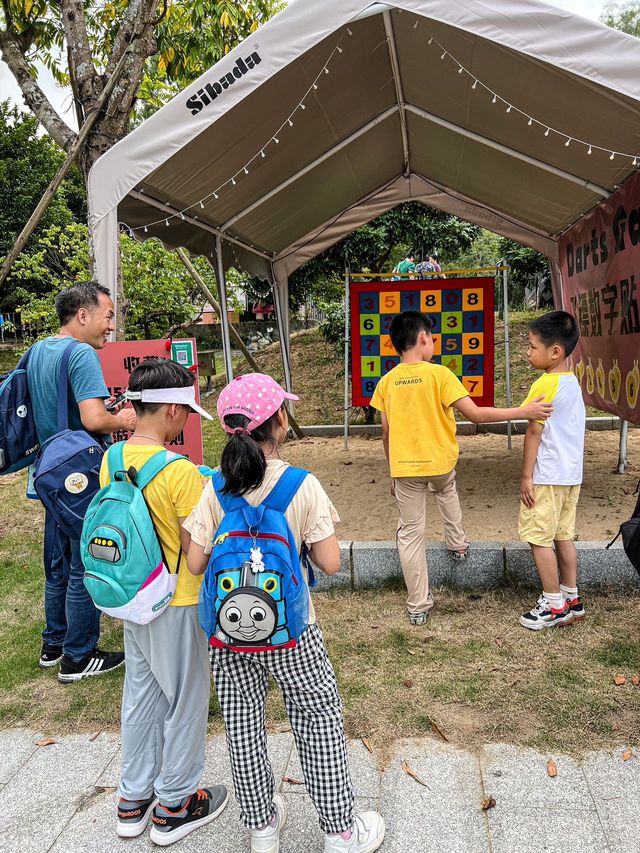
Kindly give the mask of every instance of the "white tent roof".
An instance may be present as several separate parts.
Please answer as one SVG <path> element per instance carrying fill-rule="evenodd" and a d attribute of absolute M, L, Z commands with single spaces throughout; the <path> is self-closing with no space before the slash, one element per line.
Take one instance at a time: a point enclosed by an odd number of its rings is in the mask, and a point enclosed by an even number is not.
<path fill-rule="evenodd" d="M 186 246 L 193 254 L 212 254 L 216 235 L 224 236 L 223 263 L 279 280 L 360 225 L 407 199 L 451 212 L 557 258 L 557 236 L 609 194 L 634 171 L 633 156 L 640 151 L 640 41 L 535 0 L 397 0 L 385 5 L 361 0 L 296 0 L 97 161 L 89 177 L 90 224 L 94 235 L 98 278 L 109 286 L 115 285 L 118 223 L 126 223 L 140 239 L 157 236 L 169 247 Z"/>

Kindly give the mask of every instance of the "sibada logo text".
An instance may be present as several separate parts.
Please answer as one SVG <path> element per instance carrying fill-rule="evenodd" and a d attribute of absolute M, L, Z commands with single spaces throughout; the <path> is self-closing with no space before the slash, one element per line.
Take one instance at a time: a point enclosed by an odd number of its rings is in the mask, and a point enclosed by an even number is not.
<path fill-rule="evenodd" d="M 206 106 L 212 102 L 228 88 L 254 68 L 262 61 L 260 56 L 257 52 L 253 52 L 252 54 L 244 59 L 237 59 L 231 71 L 225 74 L 219 81 L 211 83 L 206 83 L 203 88 L 199 89 L 196 94 L 187 99 L 186 106 L 191 111 L 192 115 L 196 115 Z"/>

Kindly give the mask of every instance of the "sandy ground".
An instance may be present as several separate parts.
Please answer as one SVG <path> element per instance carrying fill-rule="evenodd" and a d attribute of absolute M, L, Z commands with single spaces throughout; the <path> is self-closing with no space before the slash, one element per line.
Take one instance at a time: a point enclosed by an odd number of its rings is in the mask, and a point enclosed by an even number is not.
<path fill-rule="evenodd" d="M 292 463 L 309 469 L 318 477 L 335 504 L 343 522 L 336 528 L 339 538 L 345 540 L 394 540 L 397 517 L 396 504 L 389 491 L 390 482 L 380 438 L 351 438 L 348 452 L 343 450 L 343 438 L 307 438 L 282 447 L 282 456 Z M 457 478 L 466 532 L 470 539 L 504 541 L 517 539 L 518 493 L 523 437 L 515 435 L 511 454 L 507 449 L 506 436 L 478 435 L 459 437 L 461 451 Z M 610 538 L 617 530 L 621 522 L 629 518 L 635 504 L 632 494 L 640 476 L 640 430 L 630 430 L 628 453 L 630 462 L 624 475 L 615 474 L 618 450 L 618 433 L 614 431 L 587 432 L 585 457 L 585 476 L 578 510 L 577 533 L 580 540 L 602 540 Z M 433 498 L 428 498 L 428 539 L 443 540 L 443 529 Z"/>

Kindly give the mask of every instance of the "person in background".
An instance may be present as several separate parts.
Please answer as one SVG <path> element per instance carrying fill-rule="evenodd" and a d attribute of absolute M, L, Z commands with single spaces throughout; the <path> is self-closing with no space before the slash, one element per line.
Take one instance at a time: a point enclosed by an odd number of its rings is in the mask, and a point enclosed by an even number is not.
<path fill-rule="evenodd" d="M 429 255 L 429 263 L 431 263 L 434 269 L 434 271 L 440 273 L 437 277 L 441 279 L 446 279 L 446 274 L 442 273 L 442 269 L 439 263 L 438 255 L 434 252 Z"/>
<path fill-rule="evenodd" d="M 108 289 L 94 281 L 77 284 L 60 292 L 54 303 L 60 324 L 60 332 L 33 345 L 28 364 L 28 383 L 38 435 L 41 444 L 58 432 L 57 417 L 58 388 L 61 382 L 69 381 L 68 416 L 69 429 L 85 429 L 106 445 L 113 430 L 133 430 L 136 418 L 133 409 L 121 409 L 112 414 L 104 407 L 110 398 L 96 351 L 103 348 L 114 330 L 114 306 Z M 71 538 L 60 529 L 51 515 L 46 512 L 44 537 L 45 603 L 45 627 L 39 665 L 45 669 L 60 664 L 59 681 L 66 683 L 109 672 L 124 663 L 123 652 L 106 652 L 98 648 L 100 615 L 83 583 L 84 569 L 80 555 L 80 542 Z M 68 378 L 60 376 L 62 355 L 73 338 L 81 342 L 69 357 Z"/>

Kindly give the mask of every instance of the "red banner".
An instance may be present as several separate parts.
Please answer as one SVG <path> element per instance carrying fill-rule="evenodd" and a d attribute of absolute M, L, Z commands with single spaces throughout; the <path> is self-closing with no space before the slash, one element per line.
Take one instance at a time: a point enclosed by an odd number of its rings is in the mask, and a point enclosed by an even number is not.
<path fill-rule="evenodd" d="M 187 367 L 197 364 L 197 358 L 195 341 L 191 339 L 183 341 L 139 341 L 109 342 L 103 349 L 98 351 L 106 384 L 112 396 L 117 396 L 127 388 L 130 374 L 142 360 L 153 358 L 172 358 Z M 189 458 L 195 465 L 203 464 L 202 429 L 200 416 L 196 413 L 191 413 L 188 418 L 184 430 L 166 447 Z M 131 433 L 121 429 L 113 434 L 114 441 L 126 440 Z M 196 381 L 196 399 L 199 403 L 199 389 Z"/>
<path fill-rule="evenodd" d="M 640 173 L 636 173 L 625 185 L 591 213 L 562 235 L 559 245 L 564 307 L 576 317 L 580 328 L 581 339 L 572 357 L 572 366 L 581 385 L 586 401 L 595 407 L 610 412 L 635 423 L 640 423 L 640 409 L 638 402 L 640 383 Z"/>

